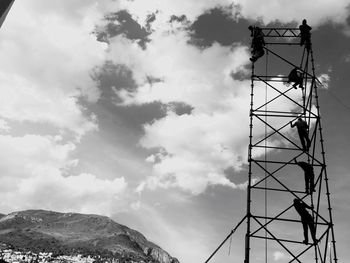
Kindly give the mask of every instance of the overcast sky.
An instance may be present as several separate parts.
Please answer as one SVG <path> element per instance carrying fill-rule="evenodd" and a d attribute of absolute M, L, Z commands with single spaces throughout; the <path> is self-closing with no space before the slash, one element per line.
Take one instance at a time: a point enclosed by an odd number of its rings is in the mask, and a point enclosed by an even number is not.
<path fill-rule="evenodd" d="M 250 56 L 249 52 L 250 36 L 247 27 L 251 24 L 297 27 L 305 17 L 312 27 L 313 47 L 317 74 L 326 77 L 328 88 L 320 91 L 320 100 L 338 253 L 341 262 L 349 258 L 350 231 L 348 226 L 350 211 L 349 141 L 350 81 L 350 0 L 285 1 L 231 0 L 133 0 L 26 0 L 15 2 L 0 31 L 0 209 L 2 213 L 28 209 L 45 209 L 66 212 L 96 213 L 110 216 L 115 220 L 139 231 L 184 263 L 203 262 L 246 212 L 246 197 L 248 128 Z M 242 262 L 244 258 L 244 225 L 232 239 L 231 254 L 227 245 L 212 262 Z M 284 255 L 275 250 L 275 261 L 281 260 Z"/>

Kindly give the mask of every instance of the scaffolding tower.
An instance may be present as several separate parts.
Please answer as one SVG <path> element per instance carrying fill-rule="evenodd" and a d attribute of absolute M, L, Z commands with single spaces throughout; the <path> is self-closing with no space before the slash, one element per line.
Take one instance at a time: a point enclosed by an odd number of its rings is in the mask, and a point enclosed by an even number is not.
<path fill-rule="evenodd" d="M 264 55 L 252 63 L 250 105 L 250 125 L 248 159 L 249 165 L 247 195 L 247 212 L 245 218 L 247 225 L 245 240 L 245 263 L 260 262 L 332 262 L 337 263 L 337 258 L 325 153 L 318 96 L 318 89 L 324 84 L 316 77 L 315 66 L 311 42 L 300 47 L 300 30 L 296 28 L 263 28 L 258 28 L 264 39 Z M 302 221 L 293 204 L 294 198 L 308 205 L 312 209 L 307 209 L 313 220 L 310 226 Z M 309 145 L 303 147 L 300 141 L 306 138 L 299 138 L 297 128 L 291 128 L 300 117 L 308 126 Z M 312 167 L 314 171 L 314 191 L 308 187 L 312 179 L 304 177 L 304 171 L 298 166 L 301 161 Z M 296 67 L 302 76 L 302 85 L 287 84 L 288 80 L 288 73 Z M 311 238 L 307 243 L 303 239 L 303 229 L 306 225 L 309 237 L 311 227 L 316 228 L 316 243 Z M 309 188 L 307 193 L 305 187 Z"/>

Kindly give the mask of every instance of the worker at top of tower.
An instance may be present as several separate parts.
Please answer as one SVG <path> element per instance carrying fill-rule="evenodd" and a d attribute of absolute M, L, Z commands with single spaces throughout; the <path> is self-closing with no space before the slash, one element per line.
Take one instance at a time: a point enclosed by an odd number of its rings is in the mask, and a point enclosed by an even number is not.
<path fill-rule="evenodd" d="M 304 240 L 303 242 L 304 244 L 308 244 L 308 227 L 310 230 L 311 236 L 315 245 L 317 243 L 316 234 L 316 230 L 314 224 L 313 218 L 312 217 L 306 209 L 313 209 L 302 201 L 298 199 L 294 199 L 293 202 L 293 206 L 300 216 L 303 227 Z"/>
<path fill-rule="evenodd" d="M 261 28 L 260 28 L 256 26 L 249 26 L 248 28 L 251 32 L 251 37 L 253 37 L 251 47 L 251 51 L 252 57 L 249 59 L 253 62 L 257 61 L 257 59 L 261 57 L 265 54 L 263 46 L 265 45 L 264 37 L 262 32 Z"/>
<path fill-rule="evenodd" d="M 290 122 L 291 127 L 297 127 L 297 129 L 302 146 L 302 147 L 304 151 L 308 151 L 309 148 L 311 144 L 311 142 L 308 136 L 308 132 L 309 128 L 307 123 L 300 117 L 299 117 L 297 121 L 293 124 L 294 123 Z"/>
<path fill-rule="evenodd" d="M 310 194 L 315 191 L 314 186 L 314 170 L 312 165 L 306 162 L 300 161 L 298 162 L 295 157 L 294 162 L 304 171 L 305 187 L 305 192 L 308 194 Z"/>
<path fill-rule="evenodd" d="M 312 28 L 308 25 L 306 19 L 303 19 L 302 23 L 299 27 L 300 31 L 300 38 L 301 36 L 300 42 L 300 46 L 305 45 L 308 51 L 310 50 L 311 46 L 311 32 L 310 32 Z"/>
<path fill-rule="evenodd" d="M 297 67 L 295 67 L 289 74 L 287 83 L 294 82 L 293 86 L 296 90 L 297 88 L 298 84 L 300 88 L 303 89 L 303 71 Z"/>

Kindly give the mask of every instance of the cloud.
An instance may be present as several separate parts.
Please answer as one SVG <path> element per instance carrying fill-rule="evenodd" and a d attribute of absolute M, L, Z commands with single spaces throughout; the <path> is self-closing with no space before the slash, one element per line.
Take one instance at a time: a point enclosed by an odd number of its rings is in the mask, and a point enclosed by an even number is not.
<path fill-rule="evenodd" d="M 6 132 L 10 131 L 10 126 L 9 128 L 8 122 L 2 119 L 0 119 L 0 131 L 4 131 Z"/>
<path fill-rule="evenodd" d="M 306 2 L 301 0 L 295 1 L 281 1 L 277 2 L 273 0 L 264 1 L 264 3 L 254 0 L 240 0 L 234 1 L 226 0 L 200 1 L 190 0 L 180 5 L 174 1 L 168 0 L 160 1 L 152 0 L 145 2 L 141 0 L 131 1 L 124 0 L 120 2 L 120 8 L 128 10 L 132 15 L 141 25 L 145 25 L 148 15 L 155 13 L 157 18 L 153 23 L 153 30 L 164 29 L 165 24 L 172 15 L 180 16 L 185 15 L 189 21 L 195 21 L 198 16 L 211 9 L 221 7 L 229 13 L 231 12 L 234 18 L 240 17 L 254 21 L 258 19 L 267 24 L 271 22 L 279 21 L 283 23 L 300 22 L 305 18 L 308 20 L 310 25 L 317 26 L 330 21 L 335 23 L 346 24 L 346 20 L 349 14 L 349 0 L 332 1 L 328 0 L 318 0 L 311 2 Z"/>
<path fill-rule="evenodd" d="M 92 113 L 90 116 L 85 116 L 83 107 L 78 102 L 78 98 L 67 96 L 64 91 L 57 89 L 51 90 L 50 93 L 38 84 L 22 77 L 21 75 L 0 72 L 0 82 L 2 87 L 0 102 L 0 116 L 9 120 L 21 122 L 43 123 L 52 125 L 64 131 L 65 130 L 71 131 L 79 137 L 83 136 L 86 132 L 98 129 L 96 118 Z"/>
<path fill-rule="evenodd" d="M 200 15 L 212 8 L 222 6 L 229 6 L 232 2 L 228 0 L 214 0 L 196 1 L 192 0 L 179 4 L 176 2 L 169 0 L 159 1 L 153 0 L 145 2 L 143 1 L 130 1 L 124 0 L 120 2 L 120 8 L 127 10 L 138 23 L 142 25 L 146 25 L 146 22 L 150 14 L 156 14 L 156 20 L 152 24 L 152 29 L 157 30 L 160 28 L 164 28 L 165 24 L 169 21 L 170 17 L 174 15 L 177 16 L 185 15 L 189 21 L 193 21 Z"/>
<path fill-rule="evenodd" d="M 93 212 L 95 213 L 110 214 L 115 207 L 116 201 L 120 199 L 127 187 L 124 177 L 117 177 L 111 180 L 101 179 L 95 175 L 86 173 L 65 175 L 69 170 L 77 164 L 78 160 L 72 157 L 76 147 L 73 143 L 63 143 L 60 137 L 32 135 L 26 135 L 22 137 L 13 137 L 9 135 L 0 135 L 0 146 L 2 150 L 1 154 L 0 171 L 2 175 L 0 179 L 1 182 L 0 207 L 2 211 L 8 211 L 35 208 L 63 211 L 77 211 L 89 213 Z"/>
<path fill-rule="evenodd" d="M 81 174 L 73 176 L 64 177 L 57 171 L 44 171 L 36 176 L 21 181 L 18 187 L 18 191 L 15 197 L 12 195 L 14 205 L 25 207 L 36 207 L 44 209 L 52 209 L 65 212 L 72 211 L 78 211 L 84 213 L 95 213 L 99 214 L 110 215 L 116 209 L 121 210 L 125 207 L 119 203 L 127 189 L 127 185 L 123 177 L 112 180 L 106 180 L 97 178 L 97 176 L 90 174 Z"/>
<path fill-rule="evenodd" d="M 242 17 L 254 20 L 259 17 L 265 24 L 278 20 L 283 23 L 287 23 L 295 21 L 300 23 L 305 17 L 310 25 L 317 26 L 330 21 L 336 23 L 345 24 L 349 13 L 348 8 L 350 4 L 348 0 L 341 0 L 336 2 L 327 0 L 318 0 L 311 2 L 306 2 L 301 0 L 295 1 L 281 1 L 277 2 L 273 0 L 264 1 L 263 3 L 253 0 L 241 0 L 234 2 L 240 5 L 240 14 Z"/>
<path fill-rule="evenodd" d="M 103 0 L 99 1 L 91 0 L 66 1 L 54 0 L 49 3 L 36 0 L 15 2 L 0 32 L 0 58 L 2 62 L 0 66 L 0 83 L 1 87 L 0 106 L 0 145 L 2 149 L 0 167 L 0 179 L 1 197 L 0 208 L 3 212 L 34 208 L 64 211 L 110 214 L 113 209 L 127 207 L 129 197 L 124 191 L 129 187 L 123 175 L 106 176 L 102 171 L 89 172 L 78 166 L 81 155 L 77 149 L 83 143 L 82 139 L 87 133 L 99 130 L 97 115 L 81 103 L 86 101 L 85 105 L 90 105 L 99 101 L 100 93 L 97 83 L 91 76 L 94 70 L 105 63 L 107 45 L 98 41 L 93 32 L 108 11 L 118 9 L 117 1 Z"/>
<path fill-rule="evenodd" d="M 287 260 L 291 259 L 291 256 L 287 255 L 286 254 L 279 251 L 275 251 L 273 254 L 273 257 L 274 261 Z"/>
<path fill-rule="evenodd" d="M 320 83 L 322 88 L 328 89 L 329 88 L 330 80 L 331 82 L 330 75 L 325 73 L 323 75 L 322 73 L 319 77 L 318 75 L 318 80 L 322 83 Z"/>
<path fill-rule="evenodd" d="M 99 91 L 91 76 L 92 70 L 104 62 L 106 46 L 104 43 L 98 42 L 92 33 L 96 24 L 100 22 L 105 12 L 108 1 L 76 1 L 63 4 L 63 1 L 52 1 L 48 4 L 35 0 L 20 2 L 15 2 L 1 31 L 0 46 L 0 58 L 2 62 L 0 66 L 0 84 L 2 88 L 2 95 L 0 115 L 5 118 L 17 121 L 39 122 L 46 123 L 67 131 L 73 132 L 79 138 L 87 132 L 97 129 L 97 123 L 94 115 L 87 112 L 79 103 L 77 98 L 82 97 L 92 102 L 96 102 L 99 97 Z"/>
<path fill-rule="evenodd" d="M 237 80 L 232 77 L 236 72 L 249 75 L 248 64 L 250 66 L 248 48 L 239 44 L 235 44 L 230 47 L 220 45 L 216 43 L 204 50 L 189 44 L 190 36 L 180 28 L 172 31 L 161 31 L 153 32 L 149 37 L 150 41 L 145 49 L 141 48 L 136 41 L 128 39 L 124 36 L 120 35 L 110 40 L 109 57 L 116 63 L 122 64 L 131 70 L 137 88 L 132 90 L 121 87 L 115 89 L 116 93 L 122 100 L 121 105 L 141 105 L 153 102 L 160 102 L 167 105 L 177 102 L 187 105 L 192 109 L 189 113 L 179 115 L 175 113 L 171 106 L 167 108 L 167 113 L 165 117 L 144 125 L 145 134 L 140 141 L 141 146 L 153 150 L 153 154 L 145 160 L 153 164 L 153 174 L 137 188 L 137 192 L 141 191 L 146 187 L 153 189 L 157 187 L 169 188 L 176 187 L 195 194 L 201 193 L 210 185 L 222 185 L 234 188 L 242 187 L 230 181 L 225 174 L 225 170 L 233 167 L 236 171 L 241 169 L 242 164 L 247 163 L 247 151 L 249 127 L 250 80 Z M 286 99 L 280 99 L 278 103 L 272 103 L 269 109 L 288 110 L 293 109 L 295 105 Z M 265 90 L 264 85 L 258 84 L 256 88 L 256 105 L 263 104 L 265 96 Z M 262 123 L 256 123 L 255 138 L 261 137 L 265 131 Z M 300 100 L 300 95 L 295 89 L 289 93 L 295 100 Z M 282 122 L 281 120 L 270 121 L 275 126 L 279 128 Z M 277 145 L 281 138 L 272 138 L 271 143 Z M 160 80 L 152 83 L 149 82 L 149 77 Z M 276 95 L 275 91 L 270 93 L 268 97 Z M 282 91 L 287 88 L 279 84 Z M 289 132 L 287 127 L 283 132 Z"/>

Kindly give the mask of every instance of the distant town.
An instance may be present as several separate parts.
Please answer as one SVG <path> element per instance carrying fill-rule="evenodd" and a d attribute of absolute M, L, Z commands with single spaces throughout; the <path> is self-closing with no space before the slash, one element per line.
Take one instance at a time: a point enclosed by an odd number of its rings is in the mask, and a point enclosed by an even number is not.
<path fill-rule="evenodd" d="M 0 244 L 0 263 L 25 263 L 23 262 L 30 263 L 85 263 L 152 263 L 157 262 L 152 260 L 146 261 L 140 260 L 136 261 L 127 257 L 123 258 L 103 257 L 99 255 L 93 255 L 95 256 L 78 254 L 74 255 L 58 255 L 51 252 L 43 252 L 35 253 L 31 251 L 19 251 L 12 248 L 6 244 Z"/>

